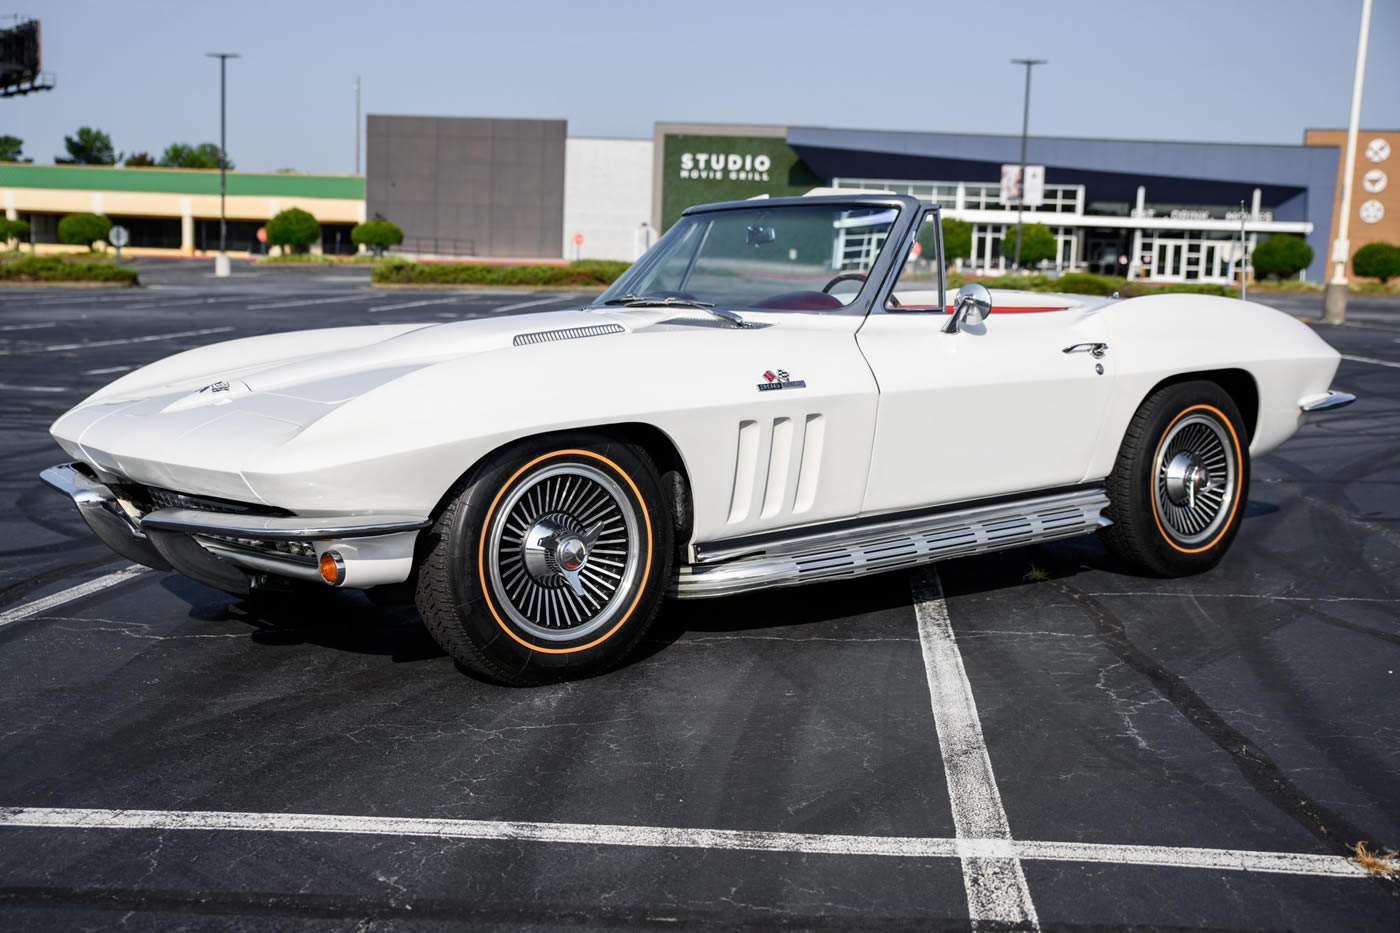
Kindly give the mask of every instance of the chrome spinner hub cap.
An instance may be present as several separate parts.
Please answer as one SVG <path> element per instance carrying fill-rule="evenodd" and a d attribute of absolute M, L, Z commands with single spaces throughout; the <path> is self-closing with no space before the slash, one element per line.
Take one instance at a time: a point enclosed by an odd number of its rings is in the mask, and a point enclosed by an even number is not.
<path fill-rule="evenodd" d="M 1167 465 L 1166 472 L 1166 488 L 1167 496 L 1174 505 L 1191 507 L 1195 502 L 1198 494 L 1211 488 L 1212 480 L 1210 472 L 1202 465 L 1195 453 L 1183 451 L 1175 455 Z"/>
<path fill-rule="evenodd" d="M 1163 528 L 1173 540 L 1183 545 L 1197 545 L 1213 537 L 1229 520 L 1237 486 L 1238 466 L 1233 442 L 1225 427 L 1209 415 L 1193 413 L 1177 422 L 1167 434 L 1158 450 L 1154 488 L 1156 509 Z"/>
<path fill-rule="evenodd" d="M 518 626 L 545 640 L 575 639 L 603 625 L 628 595 L 639 571 L 642 557 L 636 517 L 622 489 L 611 475 L 589 464 L 569 462 L 539 470 L 510 491 L 494 513 L 488 528 L 487 570 L 493 589 L 506 615 Z"/>

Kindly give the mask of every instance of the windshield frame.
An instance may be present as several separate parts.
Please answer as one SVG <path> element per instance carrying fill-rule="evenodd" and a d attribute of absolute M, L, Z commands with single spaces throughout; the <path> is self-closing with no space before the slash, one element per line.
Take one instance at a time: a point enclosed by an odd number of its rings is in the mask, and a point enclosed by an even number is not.
<path fill-rule="evenodd" d="M 843 307 L 817 311 L 753 308 L 740 305 L 722 305 L 727 309 L 750 313 L 841 315 L 865 315 L 882 302 L 875 300 L 893 285 L 894 275 L 918 231 L 918 226 L 928 206 L 912 196 L 892 194 L 886 195 L 832 195 L 753 199 L 691 206 L 682 213 L 681 220 L 726 212 L 782 209 L 788 207 L 810 207 L 891 208 L 897 212 L 889 233 L 856 296 Z M 686 225 L 677 221 L 641 258 L 590 304 L 591 308 L 618 307 L 605 305 L 606 300 L 629 293 L 633 282 L 646 277 L 667 250 L 662 248 L 684 234 Z"/>

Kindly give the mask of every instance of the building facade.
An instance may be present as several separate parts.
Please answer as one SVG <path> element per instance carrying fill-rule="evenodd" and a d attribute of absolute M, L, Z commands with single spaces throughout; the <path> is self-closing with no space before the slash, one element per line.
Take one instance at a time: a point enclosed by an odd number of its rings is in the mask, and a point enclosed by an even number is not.
<path fill-rule="evenodd" d="M 1363 131 L 1358 134 L 1348 229 L 1348 252 L 1352 254 L 1361 247 L 1374 242 L 1384 242 L 1400 245 L 1400 131 Z M 1306 132 L 1305 140 L 1308 145 L 1335 148 L 1341 153 L 1345 153 L 1346 131 L 1311 129 Z M 1340 207 L 1332 214 L 1327 234 L 1327 243 L 1331 244 L 1336 237 Z M 1338 157 L 1335 184 L 1340 196 L 1344 158 Z"/>
<path fill-rule="evenodd" d="M 35 244 L 57 244 L 57 221 L 66 214 L 91 213 L 105 215 L 129 230 L 131 248 L 188 255 L 217 252 L 219 245 L 220 198 L 218 171 L 99 166 L 0 163 L 0 203 L 8 218 L 28 220 Z M 228 172 L 225 202 L 228 250 L 254 253 L 261 248 L 255 233 L 275 214 L 293 206 L 311 212 L 322 224 L 322 252 L 351 252 L 350 229 L 365 218 L 364 178 L 356 176 L 334 176 L 281 173 Z"/>
<path fill-rule="evenodd" d="M 386 218 L 403 228 L 405 252 L 500 258 L 559 258 L 564 211 L 566 121 L 370 115 L 367 121 L 367 212 L 371 218 Z"/>
<path fill-rule="evenodd" d="M 349 251 L 349 229 L 360 220 L 382 216 L 404 228 L 406 254 L 503 260 L 635 259 L 693 203 L 799 194 L 816 187 L 880 189 L 913 195 L 972 225 L 972 253 L 958 263 L 973 273 L 1005 272 L 1002 245 L 1016 224 L 1016 206 L 1001 199 L 1001 167 L 1020 162 L 1019 136 L 658 122 L 650 140 L 568 137 L 566 121 L 372 115 L 368 119 L 367 177 L 229 172 L 227 204 L 231 250 L 255 249 L 255 230 L 280 209 L 295 206 L 311 211 L 323 225 L 323 251 Z M 1027 162 L 1045 167 L 1044 202 L 1024 210 L 1024 220 L 1052 230 L 1058 250 L 1043 268 L 1089 271 L 1162 281 L 1230 282 L 1236 278 L 1245 246 L 1274 233 L 1300 235 L 1313 247 L 1313 260 L 1302 277 L 1319 282 L 1327 275 L 1340 201 L 1342 130 L 1308 130 L 1301 146 L 1029 137 Z M 59 216 L 80 211 L 108 214 L 128 227 L 134 247 L 198 253 L 218 247 L 218 172 L 165 169 L 0 164 L 0 198 L 8 216 L 30 219 L 37 242 L 53 241 Z M 1361 131 L 1347 256 L 1370 241 L 1400 242 L 1400 182 L 1388 179 L 1400 131 Z"/>
<path fill-rule="evenodd" d="M 1026 162 L 1045 166 L 1045 202 L 1024 210 L 1024 221 L 1045 224 L 1055 235 L 1059 252 L 1047 266 L 1167 281 L 1228 282 L 1238 274 L 1241 235 L 1251 247 L 1270 233 L 1302 235 L 1314 249 L 1314 261 L 1304 274 L 1315 282 L 1323 276 L 1337 185 L 1338 148 L 1324 141 L 1298 146 L 1163 142 L 1030 137 Z M 975 272 L 1004 272 L 1010 263 L 1001 254 L 1001 240 L 1015 229 L 1017 207 L 1001 200 L 1001 166 L 1020 162 L 1020 137 L 1010 136 L 798 128 L 657 124 L 653 214 L 665 228 L 687 203 L 799 192 L 817 186 L 892 190 L 941 204 L 947 216 L 969 221 L 973 229 L 972 255 L 961 264 Z"/>

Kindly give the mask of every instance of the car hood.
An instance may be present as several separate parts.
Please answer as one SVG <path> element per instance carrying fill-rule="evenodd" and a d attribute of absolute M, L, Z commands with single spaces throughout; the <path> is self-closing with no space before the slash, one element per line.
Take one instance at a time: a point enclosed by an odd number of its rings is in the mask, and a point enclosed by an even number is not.
<path fill-rule="evenodd" d="M 673 309 L 618 311 L 577 309 L 434 324 L 373 325 L 267 335 L 215 344 L 181 353 L 132 372 L 89 397 L 54 423 L 50 432 L 66 451 L 102 470 L 137 481 L 237 499 L 262 498 L 249 489 L 241 474 L 330 416 L 388 386 L 443 365 L 459 368 L 487 355 L 511 357 L 533 345 L 580 338 L 616 339 L 641 331 L 673 331 L 675 323 L 702 324 L 712 319 L 700 311 Z M 501 359 L 490 371 L 509 370 L 510 359 Z M 304 440 L 303 448 L 322 441 L 320 435 Z"/>

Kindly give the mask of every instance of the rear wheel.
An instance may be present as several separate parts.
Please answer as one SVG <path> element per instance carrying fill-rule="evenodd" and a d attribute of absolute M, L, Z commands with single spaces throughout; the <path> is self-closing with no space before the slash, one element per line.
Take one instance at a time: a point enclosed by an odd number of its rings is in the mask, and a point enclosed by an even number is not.
<path fill-rule="evenodd" d="M 1242 521 L 1249 480 L 1249 457 L 1243 420 L 1235 403 L 1219 385 L 1204 380 L 1172 385 L 1149 396 L 1132 419 L 1107 485 L 1112 523 L 1101 535 L 1112 554 L 1137 569 L 1161 576 L 1181 576 L 1201 572 L 1215 566 L 1229 549 Z"/>
<path fill-rule="evenodd" d="M 428 548 L 420 562 L 416 602 L 427 627 L 443 648 L 468 670 L 505 683 L 534 684 L 600 672 L 621 663 L 647 631 L 662 601 L 670 575 L 672 531 L 655 467 L 642 449 L 592 434 L 576 434 L 518 445 L 486 462 L 459 486 L 429 533 Z"/>

